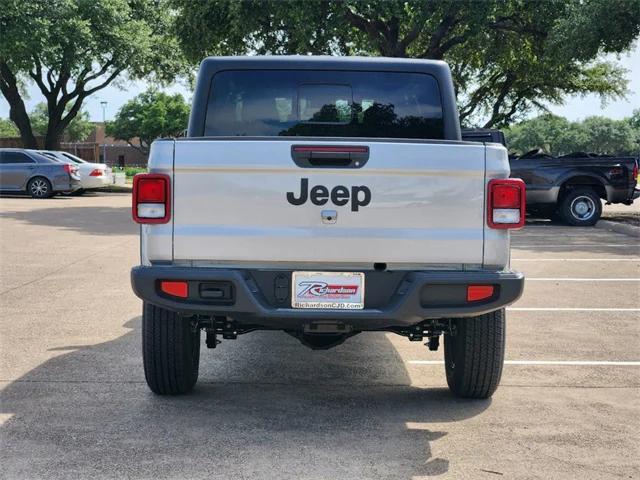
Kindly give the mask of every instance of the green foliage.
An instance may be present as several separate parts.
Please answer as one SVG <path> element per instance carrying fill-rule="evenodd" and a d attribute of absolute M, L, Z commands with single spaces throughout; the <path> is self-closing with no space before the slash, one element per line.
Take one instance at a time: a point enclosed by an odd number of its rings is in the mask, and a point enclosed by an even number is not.
<path fill-rule="evenodd" d="M 84 141 L 94 128 L 93 124 L 89 120 L 89 116 L 88 112 L 81 110 L 76 116 L 67 126 L 65 132 L 65 139 L 71 142 Z M 46 135 L 49 120 L 48 118 L 47 105 L 39 102 L 29 114 L 33 131 L 35 135 L 42 136 Z"/>
<path fill-rule="evenodd" d="M 55 147 L 67 126 L 79 113 L 85 98 L 125 75 L 136 78 L 172 79 L 182 68 L 182 58 L 173 36 L 169 35 L 171 14 L 164 0 L 0 0 L 0 89 L 11 106 L 10 117 L 19 128 L 25 142 L 32 143 L 32 129 L 19 88 L 21 80 L 34 81 L 46 99 L 48 120 L 45 144 L 47 148 Z"/>
<path fill-rule="evenodd" d="M 548 114 L 529 120 L 524 121 L 505 130 L 508 146 L 511 151 L 521 154 L 534 149 L 539 148 L 553 155 L 560 155 L 575 152 L 589 152 L 605 154 L 627 154 L 636 155 L 640 154 L 640 126 L 637 122 L 637 110 L 632 117 L 621 120 L 613 120 L 608 118 L 596 116 L 589 117 L 580 122 L 570 122 L 562 117 Z"/>
<path fill-rule="evenodd" d="M 130 178 L 134 176 L 139 173 L 143 173 L 147 172 L 147 168 L 141 167 L 112 167 L 113 172 L 124 172 L 127 178 Z"/>
<path fill-rule="evenodd" d="M 0 118 L 0 138 L 7 137 L 15 137 L 19 136 L 19 132 L 15 124 L 11 120 L 7 119 Z"/>
<path fill-rule="evenodd" d="M 107 124 L 107 134 L 124 141 L 148 154 L 150 143 L 157 138 L 164 137 L 179 136 L 187 127 L 190 108 L 180 94 L 171 95 L 151 89 L 137 96 L 122 106 L 116 116 L 114 121 Z"/>
<path fill-rule="evenodd" d="M 503 126 L 548 103 L 559 103 L 569 94 L 597 93 L 604 98 L 618 98 L 626 92 L 625 71 L 615 64 L 598 60 L 601 53 L 626 51 L 638 35 L 640 20 L 640 0 L 385 0 L 355 1 L 289 0 L 285 1 L 223 0 L 212 1 L 170 0 L 176 11 L 175 28 L 183 50 L 194 64 L 207 55 L 245 54 L 306 54 L 361 55 L 442 59 L 450 64 L 455 80 L 463 125 Z"/>

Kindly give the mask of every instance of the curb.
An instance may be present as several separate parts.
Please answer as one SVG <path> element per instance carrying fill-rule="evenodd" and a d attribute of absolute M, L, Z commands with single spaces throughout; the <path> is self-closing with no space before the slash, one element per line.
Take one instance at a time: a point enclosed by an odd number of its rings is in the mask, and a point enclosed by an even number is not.
<path fill-rule="evenodd" d="M 104 187 L 95 190 L 96 192 L 111 193 L 131 193 L 132 191 L 132 187 L 130 186 L 110 186 L 108 187 Z"/>
<path fill-rule="evenodd" d="M 616 222 L 605 220 L 600 220 L 594 225 L 598 228 L 604 229 L 636 237 L 640 237 L 640 226 L 635 226 Z"/>

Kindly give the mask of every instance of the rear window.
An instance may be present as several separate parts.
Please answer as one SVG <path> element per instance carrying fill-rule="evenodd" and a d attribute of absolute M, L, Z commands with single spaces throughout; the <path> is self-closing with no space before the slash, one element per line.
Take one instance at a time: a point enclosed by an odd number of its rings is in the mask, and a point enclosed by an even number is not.
<path fill-rule="evenodd" d="M 444 131 L 442 105 L 437 81 L 430 75 L 417 73 L 332 71 L 247 70 L 218 72 L 213 79 L 206 116 L 205 136 L 309 136 L 444 139 Z"/>

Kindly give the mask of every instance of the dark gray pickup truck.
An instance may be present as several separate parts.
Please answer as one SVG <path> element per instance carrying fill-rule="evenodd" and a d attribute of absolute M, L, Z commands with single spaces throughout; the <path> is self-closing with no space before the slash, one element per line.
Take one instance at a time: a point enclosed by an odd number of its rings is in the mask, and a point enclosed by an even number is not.
<path fill-rule="evenodd" d="M 620 203 L 630 205 L 640 194 L 637 186 L 639 157 L 601 155 L 579 152 L 556 157 L 534 150 L 523 155 L 510 157 L 511 176 L 522 179 L 526 185 L 527 212 L 545 216 L 559 215 L 568 224 L 576 226 L 593 226 L 599 219 L 602 212 L 602 199 L 608 203 Z M 462 140 L 506 144 L 503 133 L 498 130 L 481 129 L 477 130 L 462 130 Z"/>

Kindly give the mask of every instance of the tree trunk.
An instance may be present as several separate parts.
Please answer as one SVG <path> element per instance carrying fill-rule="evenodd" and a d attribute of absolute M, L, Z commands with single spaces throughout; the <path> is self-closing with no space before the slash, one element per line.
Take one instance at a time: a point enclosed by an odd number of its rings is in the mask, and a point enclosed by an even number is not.
<path fill-rule="evenodd" d="M 0 90 L 9 104 L 10 108 L 9 118 L 13 121 L 19 130 L 24 148 L 38 149 L 36 138 L 33 133 L 30 120 L 24 103 L 19 92 L 16 79 L 9 67 L 5 62 L 0 62 Z"/>
<path fill-rule="evenodd" d="M 62 137 L 62 132 L 48 130 L 46 137 L 45 135 L 44 148 L 47 150 L 60 150 L 60 145 Z"/>

